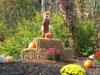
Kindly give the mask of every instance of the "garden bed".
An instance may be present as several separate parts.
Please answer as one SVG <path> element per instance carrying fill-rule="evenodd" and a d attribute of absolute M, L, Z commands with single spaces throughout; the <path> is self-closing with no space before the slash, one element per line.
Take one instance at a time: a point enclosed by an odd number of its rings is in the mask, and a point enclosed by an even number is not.
<path fill-rule="evenodd" d="M 40 75 L 62 75 L 60 74 L 60 70 L 64 65 L 71 64 L 77 64 L 82 66 L 86 71 L 86 75 L 100 75 L 100 65 L 96 64 L 95 61 L 91 60 L 93 61 L 93 68 L 84 68 L 84 60 L 85 62 L 86 58 L 77 58 L 77 60 L 76 58 L 74 62 L 74 60 L 72 61 L 64 61 L 56 62 L 58 61 L 54 62 L 55 61 L 51 62 L 53 61 L 42 60 L 40 61 L 38 60 L 34 61 L 36 60 L 32 61 L 24 62 L 23 61 L 11 63 L 7 64 L 8 63 L 0 63 L 0 73 L 11 73 L 18 72 L 24 74 Z"/>

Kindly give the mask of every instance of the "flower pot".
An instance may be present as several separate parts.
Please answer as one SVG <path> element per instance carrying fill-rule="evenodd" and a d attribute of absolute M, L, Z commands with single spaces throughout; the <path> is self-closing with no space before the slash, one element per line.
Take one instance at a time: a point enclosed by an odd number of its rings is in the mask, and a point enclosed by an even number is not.
<path fill-rule="evenodd" d="M 46 59 L 51 60 L 59 60 L 60 59 L 60 55 L 54 55 L 48 54 L 46 57 Z"/>

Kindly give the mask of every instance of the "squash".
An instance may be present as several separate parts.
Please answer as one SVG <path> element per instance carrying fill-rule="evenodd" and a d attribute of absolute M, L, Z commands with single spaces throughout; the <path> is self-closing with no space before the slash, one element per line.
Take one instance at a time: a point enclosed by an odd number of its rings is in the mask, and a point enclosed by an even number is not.
<path fill-rule="evenodd" d="M 6 64 L 7 63 L 11 63 L 15 61 L 14 60 L 12 56 L 7 56 L 5 59 Z"/>
<path fill-rule="evenodd" d="M 46 33 L 45 36 L 45 38 L 53 38 L 53 37 L 52 33 Z"/>
<path fill-rule="evenodd" d="M 85 68 L 89 68 L 93 67 L 93 62 L 91 60 L 87 60 L 84 62 L 84 66 Z"/>
<path fill-rule="evenodd" d="M 35 42 L 30 42 L 29 47 L 28 45 L 28 49 L 36 48 L 36 46 Z"/>
<path fill-rule="evenodd" d="M 61 48 L 64 49 L 65 47 L 64 42 L 61 43 Z"/>

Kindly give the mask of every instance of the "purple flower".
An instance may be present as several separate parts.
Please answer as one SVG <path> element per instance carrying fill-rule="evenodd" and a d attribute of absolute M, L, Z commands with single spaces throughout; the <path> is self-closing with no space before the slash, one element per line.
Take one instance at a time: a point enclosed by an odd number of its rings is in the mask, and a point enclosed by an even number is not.
<path fill-rule="evenodd" d="M 61 55 L 61 51 L 57 50 L 59 49 L 54 48 L 50 48 L 46 50 L 44 54 L 46 57 L 48 54 L 55 55 Z"/>

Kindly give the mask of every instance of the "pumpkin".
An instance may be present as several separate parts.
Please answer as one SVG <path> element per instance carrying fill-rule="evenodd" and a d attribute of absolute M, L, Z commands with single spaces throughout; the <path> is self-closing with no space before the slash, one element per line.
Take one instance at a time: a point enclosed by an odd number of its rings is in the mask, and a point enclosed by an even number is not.
<path fill-rule="evenodd" d="M 61 48 L 64 49 L 65 47 L 64 42 L 61 43 Z"/>
<path fill-rule="evenodd" d="M 36 48 L 35 42 L 30 42 L 29 46 L 28 47 L 29 49 Z"/>
<path fill-rule="evenodd" d="M 87 60 L 84 62 L 84 66 L 85 68 L 89 68 L 93 67 L 93 62 L 91 60 Z"/>
<path fill-rule="evenodd" d="M 45 36 L 45 38 L 53 38 L 53 37 L 52 33 L 46 33 Z"/>
<path fill-rule="evenodd" d="M 12 56 L 7 56 L 5 59 L 6 64 L 7 63 L 11 63 L 15 61 L 14 60 Z"/>

